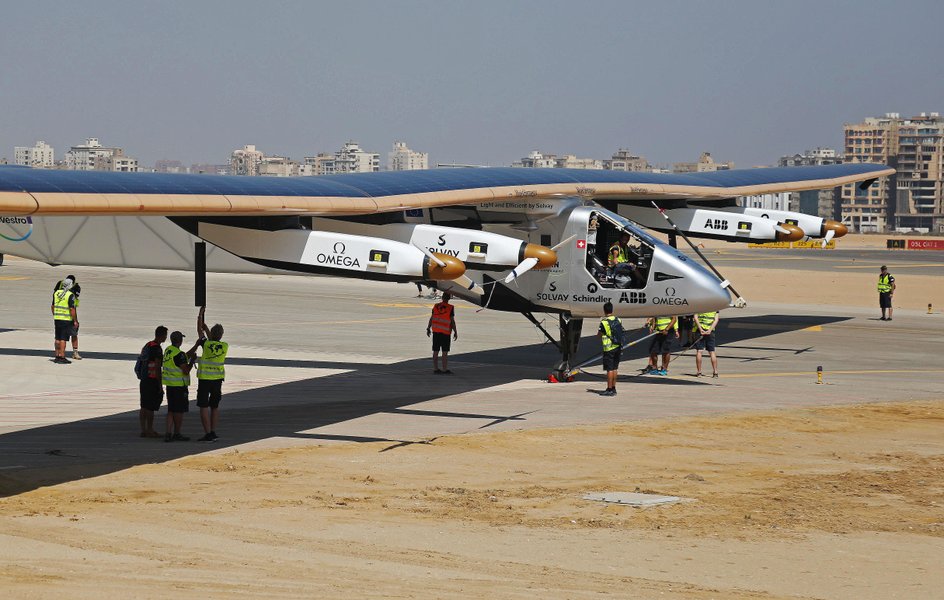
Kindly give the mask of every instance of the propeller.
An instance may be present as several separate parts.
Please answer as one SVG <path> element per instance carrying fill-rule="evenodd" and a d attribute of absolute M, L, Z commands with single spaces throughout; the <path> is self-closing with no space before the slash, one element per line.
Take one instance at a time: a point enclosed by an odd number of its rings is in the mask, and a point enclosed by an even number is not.
<path fill-rule="evenodd" d="M 511 271 L 504 280 L 504 283 L 510 283 L 525 273 L 529 271 L 543 262 L 542 268 L 550 267 L 557 262 L 556 252 L 565 245 L 575 238 L 578 234 L 574 234 L 549 249 L 543 246 L 532 244 L 528 244 L 524 253 L 526 257 L 515 267 Z"/>
<path fill-rule="evenodd" d="M 833 229 L 827 230 L 822 242 L 822 248 L 826 248 L 828 244 L 834 237 L 837 232 Z"/>

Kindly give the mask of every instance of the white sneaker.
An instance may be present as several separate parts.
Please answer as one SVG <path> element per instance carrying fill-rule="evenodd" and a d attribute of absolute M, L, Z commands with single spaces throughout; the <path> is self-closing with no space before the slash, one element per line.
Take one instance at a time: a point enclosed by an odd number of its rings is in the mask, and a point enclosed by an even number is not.
<path fill-rule="evenodd" d="M 79 350 L 74 350 L 72 354 L 72 358 L 75 360 L 81 360 L 82 358 L 78 351 Z"/>

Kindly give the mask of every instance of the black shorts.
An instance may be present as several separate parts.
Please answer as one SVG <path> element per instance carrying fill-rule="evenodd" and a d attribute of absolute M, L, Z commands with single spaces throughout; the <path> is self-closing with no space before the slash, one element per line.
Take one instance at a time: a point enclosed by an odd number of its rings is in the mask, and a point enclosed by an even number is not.
<path fill-rule="evenodd" d="M 432 335 L 432 348 L 433 352 L 439 352 L 440 350 L 445 353 L 449 352 L 451 347 L 451 339 L 449 334 L 434 332 Z"/>
<path fill-rule="evenodd" d="M 55 320 L 55 339 L 58 341 L 68 341 L 73 333 L 73 322 L 64 320 Z"/>
<path fill-rule="evenodd" d="M 140 381 L 139 387 L 140 393 L 140 407 L 146 410 L 155 411 L 159 410 L 163 400 L 163 388 L 159 379 L 146 378 Z"/>
<path fill-rule="evenodd" d="M 223 381 L 222 379 L 214 380 L 206 380 L 198 379 L 197 400 L 197 406 L 201 408 L 209 407 L 214 409 L 218 407 L 221 400 L 221 388 Z"/>
<path fill-rule="evenodd" d="M 695 344 L 695 350 L 706 350 L 713 353 L 716 349 L 715 338 L 715 333 L 711 331 L 711 333 L 703 335 Z"/>
<path fill-rule="evenodd" d="M 168 412 L 173 413 L 184 413 L 189 412 L 189 396 L 187 387 L 173 386 L 166 387 L 167 393 Z"/>
<path fill-rule="evenodd" d="M 616 348 L 618 349 L 603 352 L 603 367 L 605 371 L 617 371 L 618 369 L 621 357 L 621 348 Z"/>
<path fill-rule="evenodd" d="M 880 308 L 887 309 L 892 308 L 892 297 L 891 293 L 879 293 L 879 300 Z"/>
<path fill-rule="evenodd" d="M 672 352 L 672 342 L 675 338 L 674 332 L 670 334 L 658 334 L 654 337 L 649 350 L 650 355 L 653 354 L 667 354 Z"/>

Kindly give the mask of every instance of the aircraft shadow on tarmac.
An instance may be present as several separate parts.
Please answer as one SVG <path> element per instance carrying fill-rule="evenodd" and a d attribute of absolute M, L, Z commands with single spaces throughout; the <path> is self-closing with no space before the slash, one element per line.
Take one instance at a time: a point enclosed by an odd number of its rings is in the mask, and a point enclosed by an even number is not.
<path fill-rule="evenodd" d="M 345 369 L 349 371 L 227 394 L 224 385 L 223 438 L 212 444 L 173 442 L 138 438 L 138 408 L 120 414 L 29 429 L 0 435 L 0 497 L 18 494 L 41 487 L 114 472 L 138 465 L 163 462 L 213 449 L 277 437 L 360 442 L 391 442 L 383 451 L 430 440 L 306 433 L 313 429 L 377 414 L 424 416 L 482 420 L 481 430 L 506 421 L 526 421 L 528 413 L 508 415 L 478 413 L 474 411 L 448 412 L 407 408 L 419 403 L 530 378 L 544 379 L 559 356 L 549 343 L 451 355 L 455 376 L 432 375 L 429 357 L 390 364 L 357 364 L 317 361 L 232 358 L 227 364 L 287 367 Z M 719 324 L 719 355 L 724 356 L 726 346 L 775 334 L 849 320 L 845 317 L 768 315 L 725 319 Z M 646 385 L 699 386 L 701 381 L 630 376 L 621 380 Z M 120 361 L 130 372 L 134 357 L 125 353 L 82 353 L 90 359 Z M 190 413 L 185 418 L 185 431 L 193 435 L 200 432 L 198 412 L 192 402 Z M 48 356 L 48 352 L 0 347 L 0 355 Z M 581 341 L 582 356 L 592 356 L 599 346 L 596 338 L 588 336 Z M 781 354 L 808 352 L 811 348 L 739 347 L 743 349 L 771 350 Z M 646 342 L 627 351 L 624 362 L 647 356 Z M 156 429 L 163 430 L 164 411 L 155 416 Z M 592 389 L 605 387 L 601 380 L 595 380 Z"/>

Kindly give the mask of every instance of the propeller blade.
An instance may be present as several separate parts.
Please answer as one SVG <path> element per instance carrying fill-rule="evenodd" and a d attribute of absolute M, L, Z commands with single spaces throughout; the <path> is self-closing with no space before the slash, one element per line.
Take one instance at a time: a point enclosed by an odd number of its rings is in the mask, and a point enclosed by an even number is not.
<path fill-rule="evenodd" d="M 450 281 L 453 283 L 478 295 L 484 294 L 484 289 L 472 280 L 467 275 L 463 275 Z"/>
<path fill-rule="evenodd" d="M 416 242 L 411 242 L 414 246 L 422 252 L 432 261 L 442 268 L 446 263 L 437 257 L 428 249 L 422 246 Z"/>
<path fill-rule="evenodd" d="M 538 264 L 538 258 L 526 258 L 510 272 L 508 276 L 504 279 L 504 283 L 509 283 L 516 279 L 531 269 Z"/>
<path fill-rule="evenodd" d="M 834 229 L 827 230 L 822 242 L 822 247 L 825 249 L 831 239 L 832 240 L 836 233 Z"/>

